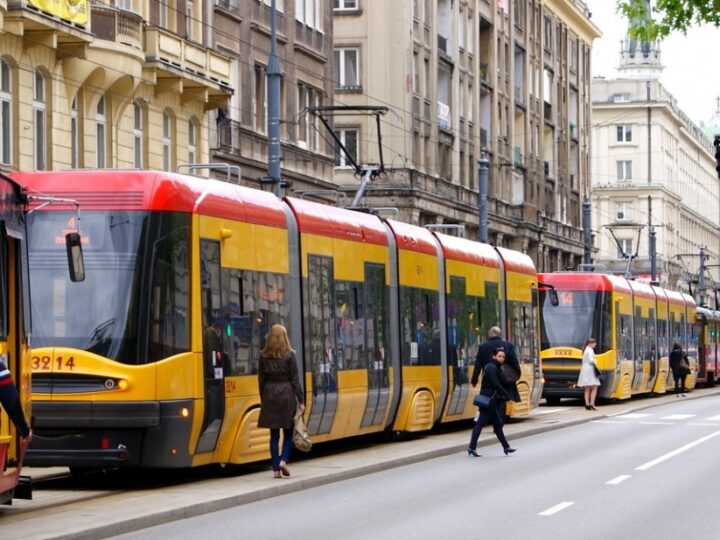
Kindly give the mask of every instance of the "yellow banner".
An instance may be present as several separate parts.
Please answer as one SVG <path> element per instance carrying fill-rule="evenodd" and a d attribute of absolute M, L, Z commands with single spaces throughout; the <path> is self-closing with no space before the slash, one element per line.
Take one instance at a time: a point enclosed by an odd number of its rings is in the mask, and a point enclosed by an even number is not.
<path fill-rule="evenodd" d="M 47 13 L 58 17 L 66 21 L 82 26 L 86 26 L 88 22 L 88 0 L 29 0 L 29 4 Z"/>

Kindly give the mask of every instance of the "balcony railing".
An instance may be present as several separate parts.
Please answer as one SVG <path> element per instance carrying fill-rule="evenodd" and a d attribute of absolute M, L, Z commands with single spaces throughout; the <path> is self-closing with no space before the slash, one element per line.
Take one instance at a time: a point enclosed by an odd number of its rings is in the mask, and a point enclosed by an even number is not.
<path fill-rule="evenodd" d="M 145 48 L 146 62 L 157 62 L 166 69 L 176 75 L 180 73 L 198 77 L 224 87 L 229 86 L 230 76 L 230 59 L 202 46 L 192 43 L 169 31 L 158 27 L 148 27 L 145 32 Z"/>
<path fill-rule="evenodd" d="M 91 19 L 93 32 L 96 38 L 123 44 L 139 51 L 143 50 L 142 41 L 143 19 L 141 15 L 136 13 L 119 9 L 109 5 L 101 4 L 92 4 Z"/>

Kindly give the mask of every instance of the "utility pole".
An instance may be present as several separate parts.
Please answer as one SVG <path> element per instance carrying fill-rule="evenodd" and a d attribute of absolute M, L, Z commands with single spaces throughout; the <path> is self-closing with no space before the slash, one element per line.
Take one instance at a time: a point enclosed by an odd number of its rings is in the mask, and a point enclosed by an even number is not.
<path fill-rule="evenodd" d="M 705 251 L 705 246 L 700 246 L 700 264 L 698 282 L 699 306 L 705 305 L 705 260 L 706 256 Z"/>
<path fill-rule="evenodd" d="M 656 241 L 656 234 L 654 226 L 652 224 L 652 197 L 648 195 L 648 216 L 649 238 L 649 256 L 650 262 L 651 284 L 657 284 L 657 264 Z"/>
<path fill-rule="evenodd" d="M 587 197 L 585 197 L 582 207 L 584 250 L 583 263 L 587 269 L 592 263 L 591 258 L 592 242 L 591 219 L 591 204 Z"/>
<path fill-rule="evenodd" d="M 266 75 L 268 91 L 268 172 L 269 180 L 273 183 L 275 196 L 281 198 L 281 159 L 280 126 L 279 114 L 280 110 L 280 97 L 281 75 L 279 59 L 276 52 L 276 0 L 271 0 L 271 48 Z"/>
<path fill-rule="evenodd" d="M 489 162 L 485 153 L 486 152 L 482 152 L 478 164 L 478 172 L 479 218 L 478 241 L 482 243 L 488 243 L 488 206 L 487 202 Z"/>

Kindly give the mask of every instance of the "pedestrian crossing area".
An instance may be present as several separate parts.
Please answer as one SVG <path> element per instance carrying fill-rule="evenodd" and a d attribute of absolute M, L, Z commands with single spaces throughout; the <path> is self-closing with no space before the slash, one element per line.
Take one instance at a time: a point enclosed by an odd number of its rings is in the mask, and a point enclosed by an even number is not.
<path fill-rule="evenodd" d="M 701 415 L 683 413 L 665 414 L 643 413 L 622 413 L 617 415 L 605 418 L 594 420 L 593 423 L 600 423 L 623 424 L 633 423 L 649 425 L 672 425 L 679 424 L 709 426 L 720 426 L 720 415 L 707 416 Z"/>

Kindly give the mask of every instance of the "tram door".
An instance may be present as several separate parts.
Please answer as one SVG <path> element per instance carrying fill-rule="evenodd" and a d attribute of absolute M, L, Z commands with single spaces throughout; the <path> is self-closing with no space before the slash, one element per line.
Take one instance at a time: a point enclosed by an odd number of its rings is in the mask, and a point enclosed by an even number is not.
<path fill-rule="evenodd" d="M 220 245 L 218 241 L 201 240 L 200 249 L 200 267 L 203 337 L 203 372 L 204 394 L 204 414 L 200 437 L 197 444 L 196 453 L 211 452 L 216 445 L 224 415 L 225 399 L 225 388 L 224 379 L 227 366 L 226 358 L 222 345 L 222 328 L 220 262 Z"/>
<path fill-rule="evenodd" d="M 450 415 L 463 413 L 469 391 L 468 358 L 470 354 L 470 345 L 475 340 L 474 336 L 469 335 L 470 325 L 469 317 L 473 315 L 471 307 L 472 299 L 466 296 L 466 281 L 464 277 L 450 276 L 450 290 L 447 296 L 447 316 L 448 378 L 451 390 L 448 411 Z"/>
<path fill-rule="evenodd" d="M 386 348 L 389 344 L 389 291 L 385 281 L 385 266 L 380 264 L 365 263 L 364 293 L 362 297 L 362 304 L 358 305 L 358 312 L 357 321 L 362 327 L 362 345 L 366 362 L 368 382 L 368 392 L 365 410 L 362 422 L 362 427 L 380 424 L 384 422 L 386 410 L 389 402 L 389 390 L 388 363 L 390 359 L 389 352 Z"/>
<path fill-rule="evenodd" d="M 310 371 L 312 384 L 312 403 L 308 423 L 309 434 L 330 433 L 338 401 L 337 375 L 338 361 L 344 362 L 343 358 L 337 358 L 335 312 L 336 300 L 333 265 L 333 258 L 308 255 L 307 301 L 305 305 L 306 335 L 306 369 Z"/>

